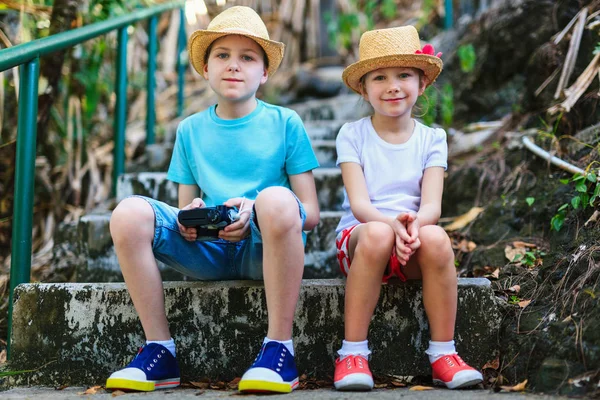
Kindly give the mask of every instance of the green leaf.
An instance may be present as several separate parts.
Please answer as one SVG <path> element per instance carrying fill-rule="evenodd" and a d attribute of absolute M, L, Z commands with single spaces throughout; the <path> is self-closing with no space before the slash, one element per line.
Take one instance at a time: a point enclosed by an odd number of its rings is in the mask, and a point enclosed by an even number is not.
<path fill-rule="evenodd" d="M 580 174 L 576 173 L 576 175 L 575 173 L 572 179 L 573 182 L 577 182 L 578 181 L 586 179 L 584 178 L 586 177 Z"/>
<path fill-rule="evenodd" d="M 581 202 L 581 198 L 578 196 L 571 198 L 571 204 L 572 206 L 576 211 L 579 207 Z"/>
<path fill-rule="evenodd" d="M 587 191 L 587 187 L 585 183 L 586 182 L 581 182 L 576 185 L 576 190 L 581 193 L 586 193 Z"/>
<path fill-rule="evenodd" d="M 570 181 L 570 179 L 560 179 L 560 183 L 564 184 L 568 184 Z"/>
<path fill-rule="evenodd" d="M 525 200 L 528 205 L 529 206 L 533 206 L 531 205 L 535 202 L 535 198 L 533 197 L 527 197 Z"/>
<path fill-rule="evenodd" d="M 461 70 L 465 73 L 471 72 L 474 69 L 476 61 L 476 53 L 473 44 L 468 44 L 466 45 L 462 45 L 458 47 L 457 53 L 460 62 L 460 66 Z"/>
<path fill-rule="evenodd" d="M 597 176 L 592 172 L 587 175 L 588 182 L 589 181 L 595 183 L 597 180 Z"/>
<path fill-rule="evenodd" d="M 551 223 L 551 229 L 555 230 L 556 232 L 560 231 L 564 223 L 565 216 L 562 214 L 557 214 L 552 218 Z"/>
<path fill-rule="evenodd" d="M 559 206 L 558 212 L 565 210 L 568 206 L 568 204 L 566 203 L 564 204 L 560 207 Z"/>

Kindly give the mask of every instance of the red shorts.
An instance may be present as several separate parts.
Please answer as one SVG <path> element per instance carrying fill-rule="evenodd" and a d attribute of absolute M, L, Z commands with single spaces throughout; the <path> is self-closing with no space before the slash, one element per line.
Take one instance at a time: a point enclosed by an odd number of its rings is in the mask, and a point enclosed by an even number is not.
<path fill-rule="evenodd" d="M 339 233 L 336 239 L 337 256 L 341 271 L 346 276 L 348 276 L 351 263 L 348 254 L 348 245 L 352 231 L 359 225 L 356 225 L 345 229 Z M 399 278 L 404 283 L 407 279 L 402 270 L 402 266 L 397 258 L 395 251 L 392 251 L 389 262 L 382 278 L 382 282 L 387 282 L 390 278 L 395 277 Z"/>

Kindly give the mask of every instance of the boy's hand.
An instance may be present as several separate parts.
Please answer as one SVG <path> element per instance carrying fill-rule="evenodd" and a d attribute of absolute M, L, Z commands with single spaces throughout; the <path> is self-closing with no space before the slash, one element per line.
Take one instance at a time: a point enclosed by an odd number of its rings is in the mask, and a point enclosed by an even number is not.
<path fill-rule="evenodd" d="M 230 207 L 237 207 L 238 211 L 239 219 L 233 223 L 227 226 L 222 230 L 219 231 L 219 238 L 232 242 L 238 242 L 240 241 L 249 235 L 249 223 L 254 201 L 243 198 L 233 198 L 226 201 L 223 205 Z"/>
<path fill-rule="evenodd" d="M 185 227 L 177 221 L 180 233 L 186 240 L 191 241 L 195 241 L 197 238 L 197 231 L 195 227 Z M 181 209 L 186 210 L 196 208 L 203 208 L 206 206 L 204 202 L 201 198 L 194 198 L 191 203 Z"/>

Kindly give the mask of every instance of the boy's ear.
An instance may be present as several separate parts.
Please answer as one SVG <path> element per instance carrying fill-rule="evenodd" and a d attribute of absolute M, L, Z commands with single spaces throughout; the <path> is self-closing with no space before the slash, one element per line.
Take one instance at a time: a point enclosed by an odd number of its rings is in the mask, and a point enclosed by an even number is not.
<path fill-rule="evenodd" d="M 203 76 L 207 81 L 208 79 L 208 63 L 205 63 L 203 67 Z"/>
<path fill-rule="evenodd" d="M 263 75 L 262 75 L 260 83 L 261 85 L 267 82 L 268 78 L 268 72 L 266 68 L 263 68 Z"/>

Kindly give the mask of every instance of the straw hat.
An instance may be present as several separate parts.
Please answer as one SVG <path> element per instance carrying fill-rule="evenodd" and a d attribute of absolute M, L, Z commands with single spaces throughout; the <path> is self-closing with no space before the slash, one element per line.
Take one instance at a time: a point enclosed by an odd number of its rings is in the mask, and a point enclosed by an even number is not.
<path fill-rule="evenodd" d="M 413 26 L 400 27 L 368 31 L 361 36 L 359 47 L 359 61 L 347 67 L 344 71 L 342 77 L 346 85 L 359 94 L 359 82 L 362 76 L 377 69 L 391 67 L 413 67 L 423 70 L 426 80 L 426 86 L 433 83 L 442 70 L 443 63 L 440 58 L 441 53 L 435 54 L 433 46 L 427 45 L 421 48 L 418 32 Z"/>
<path fill-rule="evenodd" d="M 201 76 L 203 73 L 205 54 L 210 45 L 217 39 L 224 36 L 233 34 L 245 36 L 255 41 L 262 47 L 266 54 L 269 62 L 268 71 L 269 76 L 273 74 L 278 69 L 284 54 L 284 44 L 280 42 L 270 40 L 266 26 L 260 17 L 253 9 L 243 6 L 235 6 L 225 10 L 218 15 L 211 21 L 206 30 L 197 30 L 191 35 L 188 46 L 191 64 Z"/>

